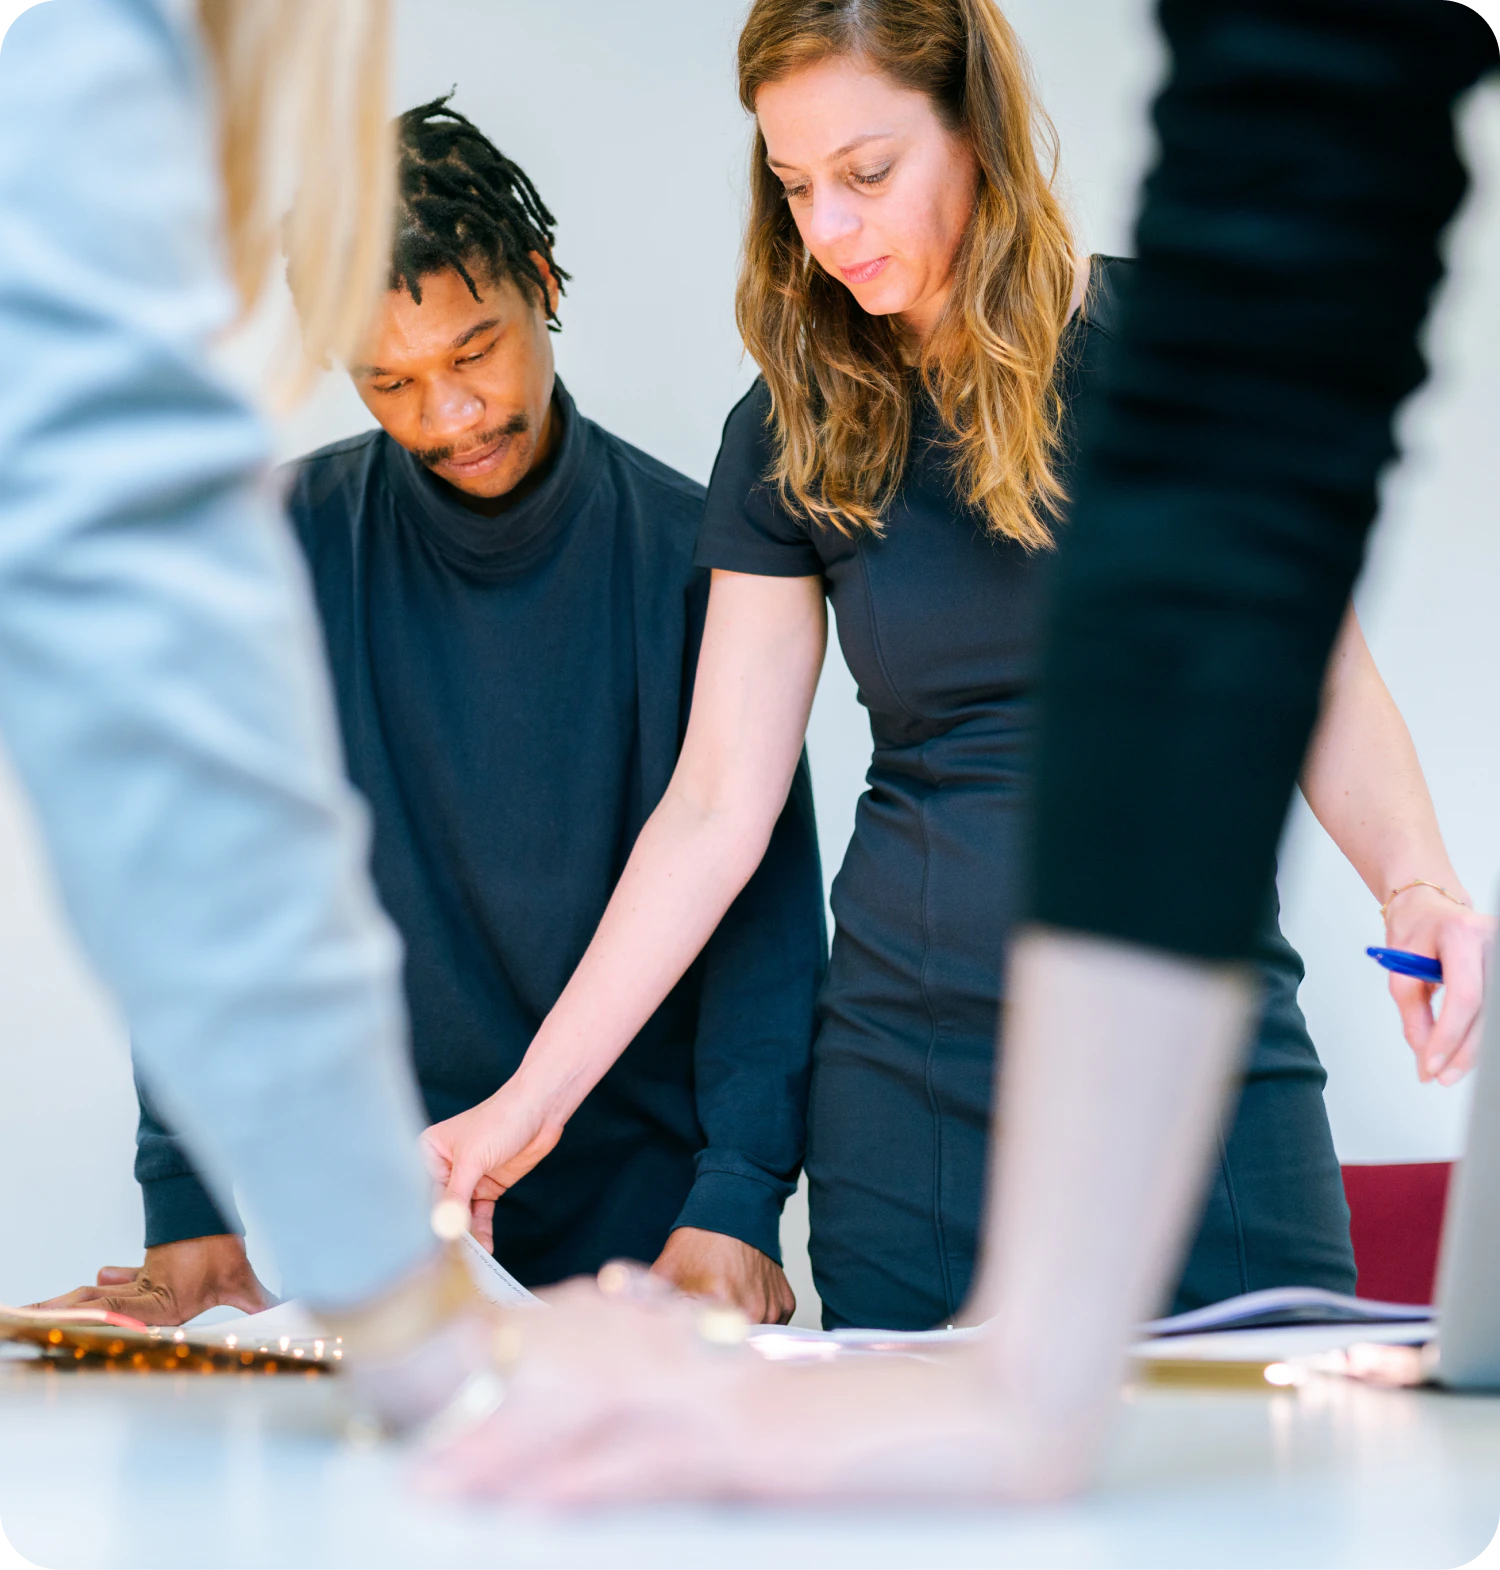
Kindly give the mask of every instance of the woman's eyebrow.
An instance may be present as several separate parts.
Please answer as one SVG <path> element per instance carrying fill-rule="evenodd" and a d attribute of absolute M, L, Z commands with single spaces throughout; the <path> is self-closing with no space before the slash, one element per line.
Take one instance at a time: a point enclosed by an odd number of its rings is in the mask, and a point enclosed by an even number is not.
<path fill-rule="evenodd" d="M 894 131 L 887 130 L 867 133 L 860 135 L 828 155 L 828 161 L 834 161 L 870 142 L 885 139 L 895 135 Z M 782 169 L 795 167 L 768 156 L 767 163 L 772 169 Z"/>

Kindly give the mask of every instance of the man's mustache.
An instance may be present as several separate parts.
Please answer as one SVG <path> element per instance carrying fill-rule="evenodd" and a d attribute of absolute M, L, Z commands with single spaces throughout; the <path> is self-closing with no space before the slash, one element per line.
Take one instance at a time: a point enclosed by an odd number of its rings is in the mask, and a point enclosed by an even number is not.
<path fill-rule="evenodd" d="M 464 448 L 464 452 L 477 452 L 500 440 L 527 433 L 530 427 L 529 417 L 525 411 L 517 411 L 502 425 L 484 434 Z M 451 445 L 422 449 L 413 449 L 413 454 L 425 467 L 436 468 L 451 460 L 459 449 Z"/>

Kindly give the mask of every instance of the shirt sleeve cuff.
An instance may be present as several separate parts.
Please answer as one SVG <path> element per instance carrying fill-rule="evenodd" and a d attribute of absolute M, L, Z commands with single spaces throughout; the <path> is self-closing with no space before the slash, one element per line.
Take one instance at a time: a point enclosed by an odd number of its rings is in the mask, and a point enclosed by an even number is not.
<path fill-rule="evenodd" d="M 186 1174 L 141 1183 L 145 1218 L 145 1246 L 149 1248 L 194 1238 L 243 1232 L 239 1217 L 231 1211 L 226 1217 L 195 1176 Z"/>
<path fill-rule="evenodd" d="M 746 1170 L 751 1164 L 737 1162 L 733 1169 L 721 1166 L 706 1167 L 700 1156 L 699 1172 L 673 1227 L 693 1227 L 734 1237 L 767 1255 L 779 1266 L 782 1262 L 779 1233 L 781 1212 L 785 1201 L 796 1187 L 757 1170 Z"/>
<path fill-rule="evenodd" d="M 823 562 L 811 544 L 804 549 L 793 546 L 739 542 L 701 541 L 694 556 L 694 566 L 710 570 L 718 569 L 750 575 L 792 578 L 823 576 Z"/>

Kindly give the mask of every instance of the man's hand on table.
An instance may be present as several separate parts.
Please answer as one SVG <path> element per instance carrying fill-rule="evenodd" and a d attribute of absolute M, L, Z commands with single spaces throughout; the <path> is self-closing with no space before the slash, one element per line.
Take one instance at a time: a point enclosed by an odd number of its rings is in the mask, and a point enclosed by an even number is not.
<path fill-rule="evenodd" d="M 651 1270 L 686 1294 L 730 1304 L 740 1309 L 752 1323 L 784 1324 L 789 1321 L 797 1303 L 781 1267 L 757 1249 L 729 1235 L 684 1226 L 671 1232 L 664 1248 Z"/>
<path fill-rule="evenodd" d="M 43 1309 L 96 1308 L 122 1313 L 150 1325 L 179 1325 L 210 1308 L 224 1304 L 253 1314 L 273 1306 L 276 1301 L 256 1278 L 239 1235 L 226 1234 L 196 1238 L 149 1248 L 142 1267 L 102 1267 L 93 1287 L 85 1286 L 36 1306 Z"/>

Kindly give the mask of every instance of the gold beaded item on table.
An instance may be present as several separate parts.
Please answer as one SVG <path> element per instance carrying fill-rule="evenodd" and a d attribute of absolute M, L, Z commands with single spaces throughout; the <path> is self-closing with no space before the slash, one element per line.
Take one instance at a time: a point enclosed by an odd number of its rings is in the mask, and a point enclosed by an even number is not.
<path fill-rule="evenodd" d="M 265 1340 L 243 1341 L 231 1332 L 216 1338 L 168 1327 L 148 1327 L 104 1310 L 55 1311 L 16 1309 L 0 1306 L 0 1340 L 36 1348 L 34 1363 L 53 1368 L 100 1367 L 119 1370 L 211 1373 L 246 1372 L 273 1374 L 288 1372 L 312 1374 L 336 1371 L 342 1358 L 342 1343 L 338 1337 L 298 1339 L 282 1336 Z"/>

